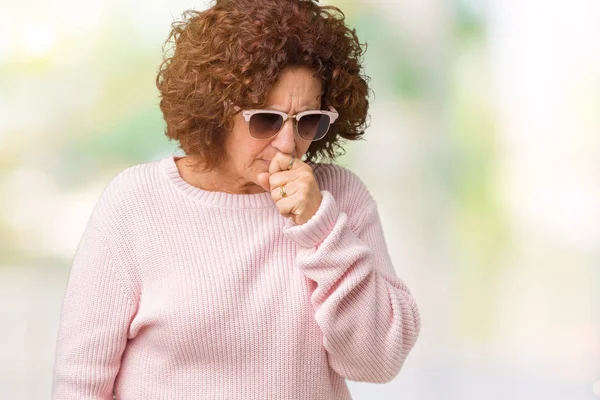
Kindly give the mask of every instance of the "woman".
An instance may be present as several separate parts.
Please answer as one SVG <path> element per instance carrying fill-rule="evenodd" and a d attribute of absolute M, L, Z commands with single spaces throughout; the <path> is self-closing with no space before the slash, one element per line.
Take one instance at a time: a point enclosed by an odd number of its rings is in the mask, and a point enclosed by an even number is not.
<path fill-rule="evenodd" d="M 94 208 L 74 257 L 63 305 L 56 354 L 53 387 L 53 399 L 110 399 L 114 395 L 119 399 L 351 399 L 345 380 L 387 383 L 398 374 L 421 329 L 418 309 L 406 285 L 397 277 L 387 249 L 375 201 L 360 179 L 351 171 L 335 164 L 313 162 L 317 155 L 334 160 L 339 139 L 358 140 L 364 131 L 368 105 L 368 86 L 360 71 L 363 48 L 338 9 L 298 0 L 222 0 L 204 12 L 188 11 L 182 21 L 175 22 L 168 40 L 174 39 L 175 52 L 162 63 L 157 79 L 167 136 L 178 141 L 186 157 L 171 156 L 125 169 L 109 183 Z"/>

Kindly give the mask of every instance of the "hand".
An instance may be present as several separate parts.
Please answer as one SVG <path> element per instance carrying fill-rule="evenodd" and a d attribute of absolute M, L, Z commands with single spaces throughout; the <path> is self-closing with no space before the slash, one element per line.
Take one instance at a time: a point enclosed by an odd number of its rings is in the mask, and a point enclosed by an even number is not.
<path fill-rule="evenodd" d="M 262 187 L 271 192 L 271 196 L 275 203 L 281 215 L 288 218 L 293 218 L 295 225 L 301 225 L 307 222 L 316 212 L 320 206 L 322 199 L 322 194 L 315 178 L 311 167 L 296 157 L 291 169 L 288 172 L 287 168 L 291 158 L 290 154 L 278 152 L 272 159 L 269 165 L 269 173 L 263 173 L 259 174 L 258 179 Z M 282 197 L 280 187 L 285 185 L 286 197 Z"/>

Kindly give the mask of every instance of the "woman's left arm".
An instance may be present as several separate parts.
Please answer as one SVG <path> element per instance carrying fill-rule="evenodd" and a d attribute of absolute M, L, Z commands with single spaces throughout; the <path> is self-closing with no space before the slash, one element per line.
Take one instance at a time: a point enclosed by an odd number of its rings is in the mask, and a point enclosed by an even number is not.
<path fill-rule="evenodd" d="M 328 190 L 321 190 L 323 198 L 318 210 L 312 218 L 302 225 L 295 225 L 290 219 L 286 223 L 284 234 L 299 244 L 296 261 L 297 266 L 307 277 L 316 282 L 317 286 L 311 296 L 316 321 L 323 333 L 324 347 L 328 353 L 330 366 L 343 377 L 353 381 L 384 383 L 391 381 L 399 372 L 416 341 L 420 330 L 420 317 L 418 308 L 406 285 L 397 277 L 388 252 L 375 200 L 369 195 L 360 197 L 368 199 L 351 216 L 340 210 L 333 196 Z"/>

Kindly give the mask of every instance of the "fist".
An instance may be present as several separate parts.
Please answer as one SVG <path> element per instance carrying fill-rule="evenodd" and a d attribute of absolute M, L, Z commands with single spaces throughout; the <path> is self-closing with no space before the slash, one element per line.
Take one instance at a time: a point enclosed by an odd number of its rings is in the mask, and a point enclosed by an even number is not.
<path fill-rule="evenodd" d="M 294 157 L 294 160 L 290 170 L 288 168 L 292 155 L 280 152 L 278 152 L 272 159 L 269 165 L 269 172 L 259 174 L 258 181 L 264 189 L 270 191 L 271 196 L 277 207 L 280 214 L 288 218 L 292 218 L 296 225 L 301 225 L 307 222 L 316 212 L 320 206 L 322 199 L 322 194 L 315 178 L 311 167 L 300 159 Z"/>

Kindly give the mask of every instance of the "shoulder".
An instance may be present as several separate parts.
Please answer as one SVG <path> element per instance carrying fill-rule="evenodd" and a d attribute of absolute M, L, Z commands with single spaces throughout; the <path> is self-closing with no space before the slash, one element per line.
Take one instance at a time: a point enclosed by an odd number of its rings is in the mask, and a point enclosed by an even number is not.
<path fill-rule="evenodd" d="M 363 180 L 357 174 L 345 167 L 336 164 L 324 163 L 308 163 L 311 167 L 321 190 L 327 190 L 332 194 L 341 209 L 351 213 L 361 209 L 374 200 Z"/>
<path fill-rule="evenodd" d="M 157 174 L 159 171 L 158 161 L 151 161 L 130 166 L 123 169 L 114 176 L 109 182 L 106 189 L 114 192 L 123 194 L 125 193 L 129 194 L 141 192 L 142 193 L 149 191 L 155 186 L 156 182 Z"/>
<path fill-rule="evenodd" d="M 128 219 L 138 211 L 145 206 L 148 201 L 151 201 L 152 193 L 156 193 L 157 181 L 157 167 L 156 162 L 148 162 L 127 167 L 121 170 L 109 180 L 99 197 L 93 209 L 93 216 L 102 220 L 110 225 L 115 224 L 119 224 Z"/>

